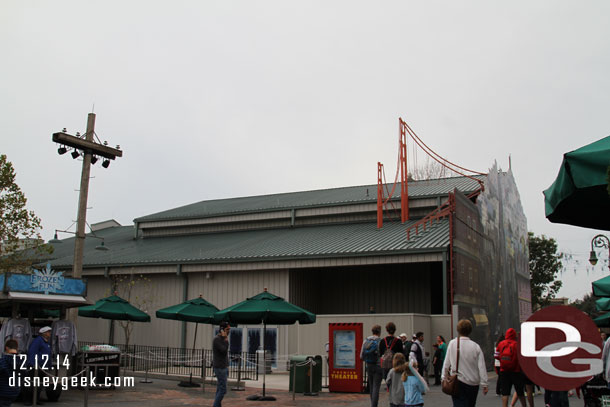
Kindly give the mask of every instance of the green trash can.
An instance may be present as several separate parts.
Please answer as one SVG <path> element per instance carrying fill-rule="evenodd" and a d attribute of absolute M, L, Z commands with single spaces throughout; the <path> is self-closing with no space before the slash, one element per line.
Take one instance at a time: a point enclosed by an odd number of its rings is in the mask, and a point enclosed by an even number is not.
<path fill-rule="evenodd" d="M 290 374 L 289 391 L 293 392 L 293 386 L 296 393 L 316 393 L 321 391 L 322 387 L 322 357 L 319 355 L 314 356 L 308 355 L 293 355 L 290 359 Z M 312 365 L 304 363 L 308 360 L 313 360 L 314 364 Z M 312 372 L 311 382 L 310 380 L 310 371 Z"/>

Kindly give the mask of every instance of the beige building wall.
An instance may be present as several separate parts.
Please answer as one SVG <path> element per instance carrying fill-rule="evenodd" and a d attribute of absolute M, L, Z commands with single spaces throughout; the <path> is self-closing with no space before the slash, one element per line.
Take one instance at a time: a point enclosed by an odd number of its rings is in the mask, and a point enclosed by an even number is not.
<path fill-rule="evenodd" d="M 96 318 L 92 318 L 78 317 L 77 322 L 77 337 L 79 341 L 96 342 L 100 342 L 107 343 L 109 338 L 109 321 L 107 320 Z M 102 276 L 87 276 L 87 298 L 94 303 L 98 300 L 107 296 L 110 295 L 111 287 L 110 280 Z"/>
<path fill-rule="evenodd" d="M 258 270 L 250 271 L 206 272 L 191 272 L 185 273 L 189 278 L 188 299 L 197 297 L 201 294 L 205 299 L 220 309 L 228 307 L 260 293 L 266 288 L 273 294 L 288 300 L 288 272 L 284 270 Z M 213 337 L 213 325 L 199 324 L 197 328 L 197 335 L 196 346 L 211 350 Z M 278 327 L 278 354 L 285 354 L 287 343 L 286 337 L 287 327 Z M 187 323 L 187 347 L 192 347 L 195 328 L 195 324 Z M 250 327 L 247 325 L 239 325 L 243 327 Z"/>
<path fill-rule="evenodd" d="M 200 294 L 207 300 L 222 309 L 256 295 L 266 288 L 272 293 L 282 297 L 289 301 L 289 274 L 286 270 L 239 271 L 231 272 L 188 272 L 179 276 L 175 273 L 159 273 L 146 275 L 151 280 L 149 288 L 144 285 L 137 285 L 132 292 L 132 298 L 149 298 L 144 310 L 151 315 L 151 323 L 135 323 L 129 343 L 142 345 L 180 347 L 181 343 L 182 322 L 155 318 L 155 310 L 183 302 L 184 278 L 188 278 L 187 299 L 197 298 Z M 448 341 L 451 336 L 450 315 L 400 314 L 356 314 L 354 315 L 318 315 L 316 324 L 309 325 L 268 326 L 278 328 L 278 370 L 284 370 L 290 355 L 297 354 L 325 355 L 325 344 L 328 340 L 328 327 L 330 322 L 363 322 L 363 336 L 369 336 L 372 325 L 377 324 L 382 325 L 382 334 L 386 335 L 385 326 L 390 320 L 397 325 L 397 335 L 404 332 L 410 335 L 418 331 L 423 331 L 425 335 L 425 351 L 431 351 L 433 341 L 438 334 L 443 335 Z M 79 317 L 78 328 L 79 339 L 85 341 L 108 342 L 109 324 L 107 320 Z M 90 276 L 88 286 L 88 298 L 95 301 L 110 294 L 110 280 L 102 276 Z M 213 334 L 213 325 L 198 324 L 195 348 L 211 349 Z M 189 348 L 193 346 L 195 323 L 186 323 L 187 330 L 186 345 Z M 125 343 L 123 331 L 115 321 L 115 343 Z M 239 325 L 243 327 L 262 327 L 258 326 Z"/>
<path fill-rule="evenodd" d="M 134 322 L 130 340 L 130 344 L 140 344 L 144 345 L 180 347 L 181 322 L 155 318 L 155 310 L 182 302 L 182 279 L 174 274 L 145 274 L 146 278 L 150 279 L 149 283 L 137 283 L 132 287 L 130 303 L 151 315 L 151 322 Z M 78 322 L 78 340 L 108 343 L 110 321 L 103 319 L 87 318 L 79 317 Z M 88 299 L 94 302 L 111 294 L 111 279 L 101 276 L 88 276 Z M 120 321 L 114 321 L 114 342 L 118 344 L 125 344 L 125 335 Z M 123 291 L 119 290 L 119 295 L 127 299 Z"/>
<path fill-rule="evenodd" d="M 316 323 L 311 325 L 295 325 L 288 334 L 290 345 L 288 349 L 288 354 L 298 354 L 326 356 L 325 345 L 329 340 L 329 323 L 363 323 L 363 339 L 371 334 L 371 327 L 377 324 L 382 327 L 382 337 L 386 336 L 385 325 L 389 322 L 394 322 L 397 328 L 396 337 L 403 332 L 410 336 L 419 331 L 424 332 L 424 346 L 426 351 L 431 353 L 433 343 L 437 335 L 442 335 L 446 340 L 450 340 L 450 315 L 399 314 L 356 314 L 354 315 L 318 315 Z"/>

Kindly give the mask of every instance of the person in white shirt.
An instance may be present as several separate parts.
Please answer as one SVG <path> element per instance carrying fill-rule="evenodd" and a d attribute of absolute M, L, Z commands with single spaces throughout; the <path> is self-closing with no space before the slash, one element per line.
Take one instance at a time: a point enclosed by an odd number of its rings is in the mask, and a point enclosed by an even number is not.
<path fill-rule="evenodd" d="M 479 388 L 482 387 L 483 394 L 486 395 L 488 391 L 488 378 L 483 353 L 479 345 L 470 339 L 469 336 L 472 331 L 472 323 L 468 320 L 464 319 L 459 321 L 457 326 L 458 338 L 450 341 L 442 370 L 442 381 L 446 377 L 444 376 L 457 374 L 459 392 L 457 396 L 452 396 L 453 407 L 471 407 L 475 406 Z M 459 366 L 458 363 L 458 340 L 459 342 Z M 456 364 L 458 369 L 456 374 Z"/>

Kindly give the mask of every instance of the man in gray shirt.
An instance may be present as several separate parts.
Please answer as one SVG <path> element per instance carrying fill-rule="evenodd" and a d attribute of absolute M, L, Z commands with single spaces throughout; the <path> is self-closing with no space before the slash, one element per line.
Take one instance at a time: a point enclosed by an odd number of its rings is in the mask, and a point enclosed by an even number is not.
<path fill-rule="evenodd" d="M 219 326 L 219 332 L 213 341 L 213 367 L 217 380 L 217 388 L 213 407 L 221 407 L 222 400 L 227 390 L 228 368 L 228 351 L 229 347 L 228 336 L 231 328 L 227 322 L 221 322 Z"/>

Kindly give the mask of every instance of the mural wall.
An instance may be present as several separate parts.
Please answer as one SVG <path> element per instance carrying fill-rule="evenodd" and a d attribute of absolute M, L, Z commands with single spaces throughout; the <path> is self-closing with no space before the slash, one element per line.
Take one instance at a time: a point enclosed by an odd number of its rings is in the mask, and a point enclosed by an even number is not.
<path fill-rule="evenodd" d="M 529 278 L 527 231 L 527 221 L 521 205 L 519 194 L 511 171 L 499 172 L 495 164 L 490 170 L 485 183 L 485 189 L 479 196 L 474 204 L 460 193 L 455 196 L 456 204 L 453 223 L 454 304 L 457 305 L 458 319 L 467 318 L 471 320 L 475 328 L 472 338 L 481 345 L 489 363 L 492 363 L 493 347 L 498 337 L 510 327 L 519 330 L 520 323 L 526 320 L 531 313 L 531 298 Z"/>

